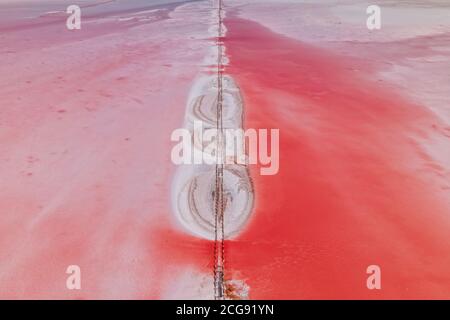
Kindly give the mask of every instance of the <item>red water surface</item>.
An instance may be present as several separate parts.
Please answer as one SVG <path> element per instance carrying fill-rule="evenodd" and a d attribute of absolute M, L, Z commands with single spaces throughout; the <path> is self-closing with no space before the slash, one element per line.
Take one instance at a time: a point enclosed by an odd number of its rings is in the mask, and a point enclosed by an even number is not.
<path fill-rule="evenodd" d="M 280 172 L 273 176 L 261 176 L 257 167 L 252 168 L 257 200 L 252 222 L 241 236 L 227 245 L 227 267 L 229 272 L 245 280 L 251 288 L 251 299 L 345 298 L 450 298 L 449 217 L 450 212 L 448 197 L 432 177 L 433 162 L 424 163 L 415 137 L 431 135 L 434 119 L 422 106 L 414 104 L 396 94 L 392 88 L 371 78 L 377 66 L 336 54 L 277 34 L 255 22 L 232 17 L 225 20 L 228 31 L 225 43 L 231 62 L 227 72 L 235 77 L 244 95 L 247 128 L 280 128 Z M 382 273 L 382 290 L 368 290 L 366 286 L 366 268 L 371 264 L 380 265 Z"/>

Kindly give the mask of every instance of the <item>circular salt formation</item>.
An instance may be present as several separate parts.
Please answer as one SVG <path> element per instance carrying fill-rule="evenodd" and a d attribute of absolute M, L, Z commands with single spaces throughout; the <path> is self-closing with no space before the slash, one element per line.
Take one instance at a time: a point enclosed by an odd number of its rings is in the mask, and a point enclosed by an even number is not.
<path fill-rule="evenodd" d="M 217 111 L 218 101 L 217 93 L 213 92 L 198 96 L 193 99 L 189 106 L 187 114 L 187 119 L 191 126 L 196 121 L 202 121 L 205 126 L 216 126 L 217 122 Z M 234 128 L 238 128 L 242 126 L 242 101 L 239 92 L 224 92 L 223 96 L 222 111 L 222 121 L 224 127 Z"/>
<path fill-rule="evenodd" d="M 201 237 L 213 240 L 215 237 L 215 216 L 216 186 L 216 174 L 215 170 L 209 170 L 198 174 L 187 180 L 177 197 L 176 202 L 176 207 L 179 220 L 185 227 L 193 233 Z M 223 179 L 224 228 L 224 232 L 225 238 L 229 238 L 238 233 L 242 228 L 248 219 L 253 206 L 254 197 L 252 183 L 249 177 L 247 170 L 244 166 L 231 165 L 224 168 Z"/>

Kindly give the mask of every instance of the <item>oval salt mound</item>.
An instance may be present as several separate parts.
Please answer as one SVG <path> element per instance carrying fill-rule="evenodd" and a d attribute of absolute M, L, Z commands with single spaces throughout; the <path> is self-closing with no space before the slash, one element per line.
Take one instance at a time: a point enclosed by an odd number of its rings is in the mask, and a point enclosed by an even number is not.
<path fill-rule="evenodd" d="M 200 237 L 212 240 L 215 238 L 215 207 L 216 193 L 215 195 L 216 173 L 214 168 L 209 170 L 198 173 L 194 176 L 185 180 L 183 186 L 175 200 L 176 212 L 181 223 L 189 230 Z M 224 226 L 224 234 L 226 239 L 235 236 L 241 230 L 248 219 L 252 210 L 254 198 L 252 185 L 246 166 L 232 165 L 224 167 L 223 182 Z"/>

